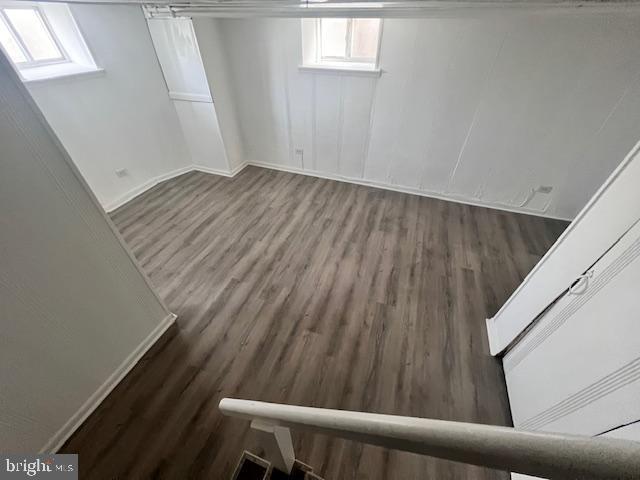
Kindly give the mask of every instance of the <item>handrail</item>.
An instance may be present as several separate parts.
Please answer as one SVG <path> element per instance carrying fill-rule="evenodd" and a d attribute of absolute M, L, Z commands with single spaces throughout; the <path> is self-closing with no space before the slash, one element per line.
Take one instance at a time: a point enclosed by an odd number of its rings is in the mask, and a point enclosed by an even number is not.
<path fill-rule="evenodd" d="M 225 398 L 220 401 L 219 408 L 223 414 L 273 425 L 321 433 L 374 445 L 497 469 L 554 479 L 640 479 L 640 443 L 616 439 L 523 431 L 514 428 L 391 415 L 297 406 L 238 399 Z"/>

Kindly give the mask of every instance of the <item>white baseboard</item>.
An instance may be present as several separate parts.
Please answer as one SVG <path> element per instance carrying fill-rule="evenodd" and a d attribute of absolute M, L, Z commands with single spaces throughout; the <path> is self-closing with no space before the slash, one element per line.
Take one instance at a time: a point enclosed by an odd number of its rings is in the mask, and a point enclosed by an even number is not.
<path fill-rule="evenodd" d="M 216 169 L 209 167 L 197 165 L 193 165 L 189 170 L 213 174 L 228 177 L 233 177 L 245 168 L 249 164 L 245 162 L 230 170 L 226 170 Z"/>
<path fill-rule="evenodd" d="M 506 206 L 507 205 L 480 201 L 476 199 L 453 194 L 444 194 L 437 192 L 423 190 L 380 182 L 367 180 L 289 166 L 258 161 L 244 162 L 230 170 L 213 169 L 205 166 L 193 165 L 176 170 L 155 178 L 128 192 L 117 200 L 104 207 L 107 212 L 111 212 L 159 183 L 191 171 L 196 171 L 228 177 L 233 177 L 250 165 L 265 168 L 310 176 L 377 188 L 458 203 L 482 207 L 567 221 L 571 221 L 572 219 L 550 215 L 539 211 Z"/>
<path fill-rule="evenodd" d="M 294 167 L 257 161 L 248 161 L 248 165 L 300 174 L 315 177 L 345 182 L 360 185 L 373 187 L 396 192 L 404 193 L 458 203 L 493 209 L 556 219 L 566 221 L 572 221 L 570 219 L 549 215 L 543 212 L 521 208 L 510 207 L 505 205 L 488 202 L 483 202 L 476 199 L 452 194 L 444 194 L 437 192 L 421 190 L 415 188 L 389 184 L 383 182 L 371 181 L 358 178 L 350 177 Z"/>
<path fill-rule="evenodd" d="M 231 175 L 232 177 L 236 175 L 246 168 L 249 164 L 248 162 L 244 162 L 239 165 L 238 165 L 231 170 Z"/>
<path fill-rule="evenodd" d="M 228 177 L 232 177 L 233 175 L 231 171 L 216 169 L 209 167 L 197 165 L 193 165 L 190 169 L 192 171 L 196 171 L 206 173 L 223 176 Z"/>
<path fill-rule="evenodd" d="M 130 190 L 115 200 L 109 203 L 104 206 L 105 211 L 111 212 L 140 195 L 149 189 L 164 181 L 178 176 L 193 170 L 193 166 L 189 166 L 183 167 L 153 178 L 146 182 Z"/>
<path fill-rule="evenodd" d="M 40 454 L 49 453 L 56 453 L 68 439 L 80 426 L 132 369 L 144 355 L 175 321 L 176 315 L 172 313 L 167 316 L 138 346 L 107 379 L 85 402 L 79 409 L 49 440 L 40 450 Z"/>

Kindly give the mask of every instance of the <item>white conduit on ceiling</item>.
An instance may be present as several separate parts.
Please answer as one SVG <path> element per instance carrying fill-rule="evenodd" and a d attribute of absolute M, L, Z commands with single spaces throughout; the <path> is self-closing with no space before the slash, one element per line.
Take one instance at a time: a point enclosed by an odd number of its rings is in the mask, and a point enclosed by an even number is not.
<path fill-rule="evenodd" d="M 393 17 L 399 18 L 416 17 L 444 17 L 472 12 L 477 15 L 478 11 L 491 11 L 497 8 L 504 12 L 517 13 L 546 10 L 564 12 L 586 7 L 591 11 L 610 11 L 611 7 L 620 8 L 640 8 L 640 0 L 448 0 L 387 0 L 383 1 L 369 0 L 195 0 L 159 0 L 155 1 L 133 0 L 48 0 L 53 2 L 96 4 L 143 4 L 149 17 L 200 16 L 233 17 L 370 17 L 382 18 Z"/>

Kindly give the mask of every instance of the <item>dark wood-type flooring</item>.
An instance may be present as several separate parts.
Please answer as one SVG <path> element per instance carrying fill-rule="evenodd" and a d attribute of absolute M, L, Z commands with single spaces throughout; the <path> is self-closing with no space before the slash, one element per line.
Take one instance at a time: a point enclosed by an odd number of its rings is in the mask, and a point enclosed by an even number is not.
<path fill-rule="evenodd" d="M 233 179 L 193 172 L 162 183 L 122 207 L 111 216 L 154 285 L 179 319 L 65 445 L 62 452 L 78 452 L 82 478 L 175 478 L 228 479 L 244 447 L 260 454 L 247 421 L 224 417 L 217 410 L 218 401 L 225 396 L 293 404 L 503 425 L 511 424 L 501 365 L 489 355 L 484 325 L 563 230 L 567 223 L 253 167 L 249 167 Z M 296 455 L 328 480 L 359 479 L 507 479 L 506 473 L 294 431 Z"/>

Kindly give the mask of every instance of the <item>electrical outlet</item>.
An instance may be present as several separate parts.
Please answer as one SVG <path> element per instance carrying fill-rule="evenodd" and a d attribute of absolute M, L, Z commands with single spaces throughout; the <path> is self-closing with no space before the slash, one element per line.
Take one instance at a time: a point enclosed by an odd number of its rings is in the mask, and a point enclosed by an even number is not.
<path fill-rule="evenodd" d="M 547 194 L 551 192 L 553 188 L 552 186 L 540 186 L 536 189 L 540 193 Z"/>
<path fill-rule="evenodd" d="M 116 177 L 117 176 L 121 178 L 124 177 L 128 175 L 128 173 L 127 169 L 123 168 L 121 169 L 119 169 L 115 170 Z"/>

